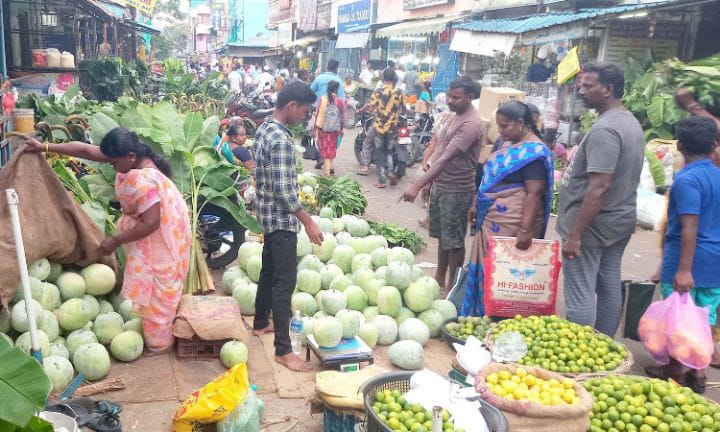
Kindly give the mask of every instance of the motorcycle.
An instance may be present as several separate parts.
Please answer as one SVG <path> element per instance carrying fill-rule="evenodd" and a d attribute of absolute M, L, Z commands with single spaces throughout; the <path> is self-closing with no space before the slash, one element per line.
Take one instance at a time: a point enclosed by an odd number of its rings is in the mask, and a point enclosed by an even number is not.
<path fill-rule="evenodd" d="M 420 114 L 416 122 L 415 127 L 411 135 L 412 143 L 412 147 L 408 161 L 408 167 L 412 167 L 416 163 L 421 161 L 425 151 L 431 140 L 434 123 L 434 117 L 429 114 Z"/>
<path fill-rule="evenodd" d="M 403 177 L 406 173 L 407 162 L 412 154 L 412 142 L 407 124 L 407 119 L 403 116 L 399 116 L 397 132 L 397 144 L 393 150 L 393 163 L 395 176 L 399 179 Z M 362 129 L 356 138 L 354 144 L 355 157 L 360 165 L 366 165 L 362 155 L 364 142 L 368 134 L 372 132 L 374 116 L 365 113 L 361 113 L 361 119 Z M 372 160 L 367 164 L 374 163 L 377 157 L 377 149 L 372 154 Z"/>

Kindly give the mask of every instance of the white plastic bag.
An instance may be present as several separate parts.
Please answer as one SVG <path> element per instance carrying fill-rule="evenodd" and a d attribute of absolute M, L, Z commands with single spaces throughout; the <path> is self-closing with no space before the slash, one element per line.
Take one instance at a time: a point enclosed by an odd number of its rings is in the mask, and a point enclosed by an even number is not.
<path fill-rule="evenodd" d="M 656 231 L 659 230 L 666 213 L 666 201 L 665 197 L 656 193 L 641 189 L 638 189 L 637 194 L 637 224 L 643 228 Z"/>
<path fill-rule="evenodd" d="M 478 339 L 471 335 L 466 341 L 466 345 L 453 344 L 457 352 L 456 358 L 459 364 L 467 373 L 469 378 L 474 378 L 481 369 L 491 362 L 491 354 L 482 344 Z"/>
<path fill-rule="evenodd" d="M 514 362 L 524 357 L 527 352 L 527 345 L 520 332 L 510 331 L 503 333 L 496 339 L 492 348 L 492 356 L 493 360 L 500 363 L 505 362 Z"/>
<path fill-rule="evenodd" d="M 242 405 L 237 405 L 230 414 L 216 424 L 218 432 L 260 432 L 260 421 L 264 413 L 264 403 L 252 388 L 249 395 Z"/>

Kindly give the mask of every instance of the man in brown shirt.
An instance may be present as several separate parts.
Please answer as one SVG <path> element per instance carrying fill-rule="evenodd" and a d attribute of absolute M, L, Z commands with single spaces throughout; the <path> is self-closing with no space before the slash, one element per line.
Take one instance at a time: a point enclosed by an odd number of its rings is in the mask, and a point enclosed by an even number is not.
<path fill-rule="evenodd" d="M 438 267 L 435 278 L 443 289 L 448 289 L 453 282 L 458 268 L 464 266 L 465 254 L 465 238 L 467 231 L 467 214 L 476 191 L 475 180 L 476 166 L 484 136 L 484 125 L 478 113 L 471 102 L 480 95 L 480 86 L 469 77 L 463 75 L 452 82 L 447 93 L 447 105 L 453 113 L 447 118 L 445 127 L 439 136 L 437 149 L 433 155 L 432 165 L 426 173 L 403 193 L 399 200 L 413 202 L 422 188 L 432 182 L 432 187 L 429 206 L 429 233 L 431 237 L 439 239 L 438 254 Z"/>

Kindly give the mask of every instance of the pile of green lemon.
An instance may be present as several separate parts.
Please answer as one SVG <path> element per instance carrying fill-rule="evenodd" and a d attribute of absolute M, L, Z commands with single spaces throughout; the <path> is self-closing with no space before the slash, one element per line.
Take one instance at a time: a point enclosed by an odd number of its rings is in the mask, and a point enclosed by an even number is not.
<path fill-rule="evenodd" d="M 424 409 L 421 404 L 411 404 L 406 401 L 404 396 L 399 390 L 385 390 L 376 392 L 374 401 L 372 408 L 382 422 L 394 432 L 431 432 L 432 428 L 433 412 Z M 465 432 L 462 428 L 455 428 L 447 411 L 444 410 L 440 413 L 443 421 L 443 432 Z"/>
<path fill-rule="evenodd" d="M 528 365 L 538 366 L 551 371 L 562 373 L 586 373 L 608 371 L 612 371 L 619 367 L 623 360 L 628 355 L 624 347 L 606 336 L 595 332 L 591 327 L 579 325 L 553 315 L 549 316 L 532 316 L 526 317 L 518 316 L 500 322 L 492 331 L 494 338 L 505 332 L 512 331 L 519 332 L 524 338 L 528 348 L 527 354 L 516 363 Z"/>
<path fill-rule="evenodd" d="M 720 405 L 715 404 L 696 394 L 690 389 L 671 382 L 640 377 L 612 375 L 590 380 L 582 384 L 592 394 L 594 402 L 591 414 L 591 432 L 720 432 Z"/>
<path fill-rule="evenodd" d="M 459 316 L 457 322 L 450 322 L 446 324 L 445 328 L 448 333 L 454 337 L 463 340 L 467 340 L 468 337 L 472 335 L 482 341 L 485 337 L 487 331 L 493 323 L 488 316 L 482 317 L 469 317 Z"/>

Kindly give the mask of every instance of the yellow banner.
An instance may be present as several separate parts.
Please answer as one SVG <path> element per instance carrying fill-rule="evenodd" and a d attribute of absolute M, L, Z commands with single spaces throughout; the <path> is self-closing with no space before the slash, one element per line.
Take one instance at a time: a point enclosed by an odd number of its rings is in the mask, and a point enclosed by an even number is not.
<path fill-rule="evenodd" d="M 559 85 L 561 85 L 568 81 L 580 72 L 581 68 L 580 67 L 578 52 L 578 47 L 573 47 L 558 65 L 557 68 L 557 81 Z"/>
<path fill-rule="evenodd" d="M 148 16 L 152 16 L 152 14 L 157 3 L 157 0 L 115 0 L 118 2 L 134 8 L 140 12 Z"/>

